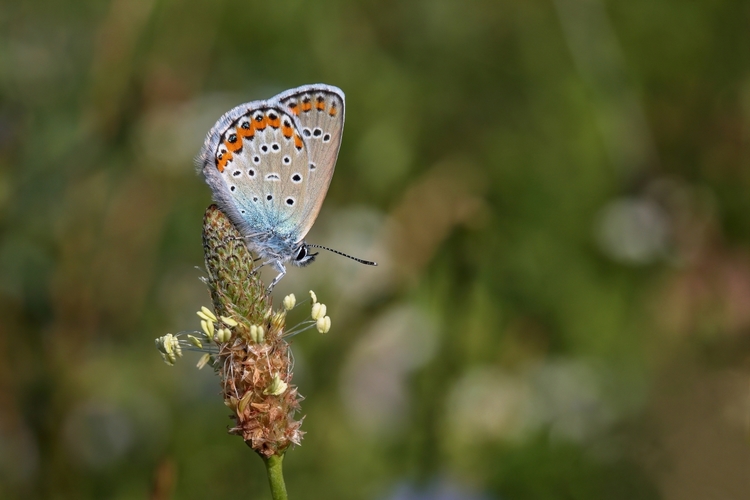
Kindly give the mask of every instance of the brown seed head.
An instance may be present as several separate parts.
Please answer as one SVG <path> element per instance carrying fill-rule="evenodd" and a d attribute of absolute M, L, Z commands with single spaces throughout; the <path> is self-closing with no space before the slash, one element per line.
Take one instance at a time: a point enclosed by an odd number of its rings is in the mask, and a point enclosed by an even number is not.
<path fill-rule="evenodd" d="M 300 444 L 303 432 L 299 430 L 302 420 L 295 420 L 301 398 L 295 386 L 291 385 L 291 356 L 289 344 L 283 339 L 286 315 L 282 312 L 273 312 L 270 297 L 265 296 L 265 288 L 254 268 L 254 261 L 243 237 L 216 205 L 210 205 L 204 215 L 203 242 L 206 268 L 209 276 L 204 280 L 209 288 L 218 322 L 217 327 L 231 331 L 231 336 L 222 335 L 218 342 L 219 352 L 215 356 L 214 366 L 220 376 L 225 403 L 231 410 L 235 425 L 229 433 L 240 435 L 250 447 L 263 456 L 280 455 L 292 444 Z"/>

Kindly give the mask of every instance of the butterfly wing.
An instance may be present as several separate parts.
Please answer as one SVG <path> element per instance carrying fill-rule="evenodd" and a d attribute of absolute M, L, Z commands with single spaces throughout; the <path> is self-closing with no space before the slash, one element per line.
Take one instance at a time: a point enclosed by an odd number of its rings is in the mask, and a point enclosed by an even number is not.
<path fill-rule="evenodd" d="M 296 237 L 295 232 L 306 211 L 304 200 L 309 182 L 309 154 L 295 117 L 279 105 L 275 100 L 252 102 L 238 106 L 222 116 L 209 133 L 198 159 L 204 175 L 214 194 L 214 199 L 245 236 L 266 242 L 269 234 Z M 283 257 L 289 248 L 271 248 L 264 249 Z"/>
<path fill-rule="evenodd" d="M 322 84 L 300 86 L 280 94 L 272 99 L 279 102 L 282 108 L 297 118 L 302 138 L 308 151 L 309 161 L 306 170 L 308 178 L 304 186 L 304 213 L 295 230 L 301 241 L 315 222 L 332 179 L 342 137 L 345 113 L 345 95 L 339 88 Z"/>

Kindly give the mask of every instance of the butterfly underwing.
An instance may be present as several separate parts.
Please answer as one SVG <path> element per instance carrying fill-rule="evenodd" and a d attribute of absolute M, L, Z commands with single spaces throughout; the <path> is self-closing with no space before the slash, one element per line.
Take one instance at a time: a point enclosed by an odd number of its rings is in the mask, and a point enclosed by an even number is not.
<path fill-rule="evenodd" d="M 224 114 L 209 131 L 196 162 L 212 191 L 214 200 L 246 238 L 251 247 L 265 263 L 273 266 L 279 273 L 269 287 L 269 292 L 286 273 L 285 263 L 301 266 L 311 263 L 317 254 L 311 253 L 304 239 L 317 218 L 331 181 L 342 138 L 345 113 L 345 96 L 339 88 L 323 84 L 314 84 L 291 89 L 267 100 L 252 101 L 238 106 Z M 362 263 L 375 264 L 354 258 Z"/>

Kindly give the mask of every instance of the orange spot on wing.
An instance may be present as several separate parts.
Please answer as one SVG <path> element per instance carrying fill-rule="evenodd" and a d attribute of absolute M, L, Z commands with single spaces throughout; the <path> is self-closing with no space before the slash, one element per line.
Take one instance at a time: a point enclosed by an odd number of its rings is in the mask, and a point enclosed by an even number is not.
<path fill-rule="evenodd" d="M 222 174 L 227 164 L 232 158 L 232 153 L 228 151 L 222 155 L 222 158 L 218 161 L 217 166 L 217 168 Z"/>
<path fill-rule="evenodd" d="M 302 102 L 301 107 L 302 111 L 305 112 L 309 111 L 312 109 L 312 105 L 310 101 L 309 100 L 305 102 L 305 101 Z"/>
<path fill-rule="evenodd" d="M 288 107 L 295 116 L 298 116 L 299 114 L 299 108 L 297 103 L 289 103 Z"/>
<path fill-rule="evenodd" d="M 331 117 L 335 117 L 337 113 L 337 108 L 335 104 L 333 104 L 330 109 L 329 112 L 329 114 Z"/>
<path fill-rule="evenodd" d="M 278 116 L 274 119 L 267 118 L 267 123 L 273 128 L 279 128 L 280 124 L 280 119 Z"/>
<path fill-rule="evenodd" d="M 237 134 L 240 139 L 246 138 L 250 138 L 254 137 L 254 129 L 253 122 L 251 119 L 249 122 L 249 126 L 247 129 L 243 128 L 240 126 L 236 128 Z"/>
<path fill-rule="evenodd" d="M 301 150 L 303 146 L 303 142 L 301 138 L 298 134 L 294 134 L 295 147 L 299 150 Z"/>
<path fill-rule="evenodd" d="M 318 100 L 320 101 L 317 101 L 315 106 L 317 110 L 322 111 L 325 109 L 325 102 L 322 100 Z"/>
<path fill-rule="evenodd" d="M 261 130 L 261 131 L 265 129 L 268 123 L 268 118 L 264 115 L 260 121 L 254 121 L 253 125 L 256 130 Z"/>
<path fill-rule="evenodd" d="M 291 126 L 286 126 L 286 125 L 282 127 L 282 132 L 284 137 L 288 139 L 290 139 L 291 138 L 293 134 L 293 130 Z"/>
<path fill-rule="evenodd" d="M 238 136 L 238 139 L 233 143 L 229 142 L 228 140 L 224 142 L 225 147 L 231 152 L 237 152 L 237 151 L 242 149 L 243 143 L 242 145 L 242 141 Z"/>

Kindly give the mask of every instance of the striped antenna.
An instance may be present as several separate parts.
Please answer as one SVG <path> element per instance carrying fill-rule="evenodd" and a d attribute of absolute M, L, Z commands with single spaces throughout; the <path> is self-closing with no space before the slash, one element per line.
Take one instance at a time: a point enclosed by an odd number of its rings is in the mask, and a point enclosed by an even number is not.
<path fill-rule="evenodd" d="M 362 264 L 373 266 L 377 266 L 376 262 L 369 261 L 352 256 L 328 247 L 323 246 L 314 244 L 305 244 L 309 247 L 323 249 L 334 253 L 348 258 L 358 262 Z"/>

